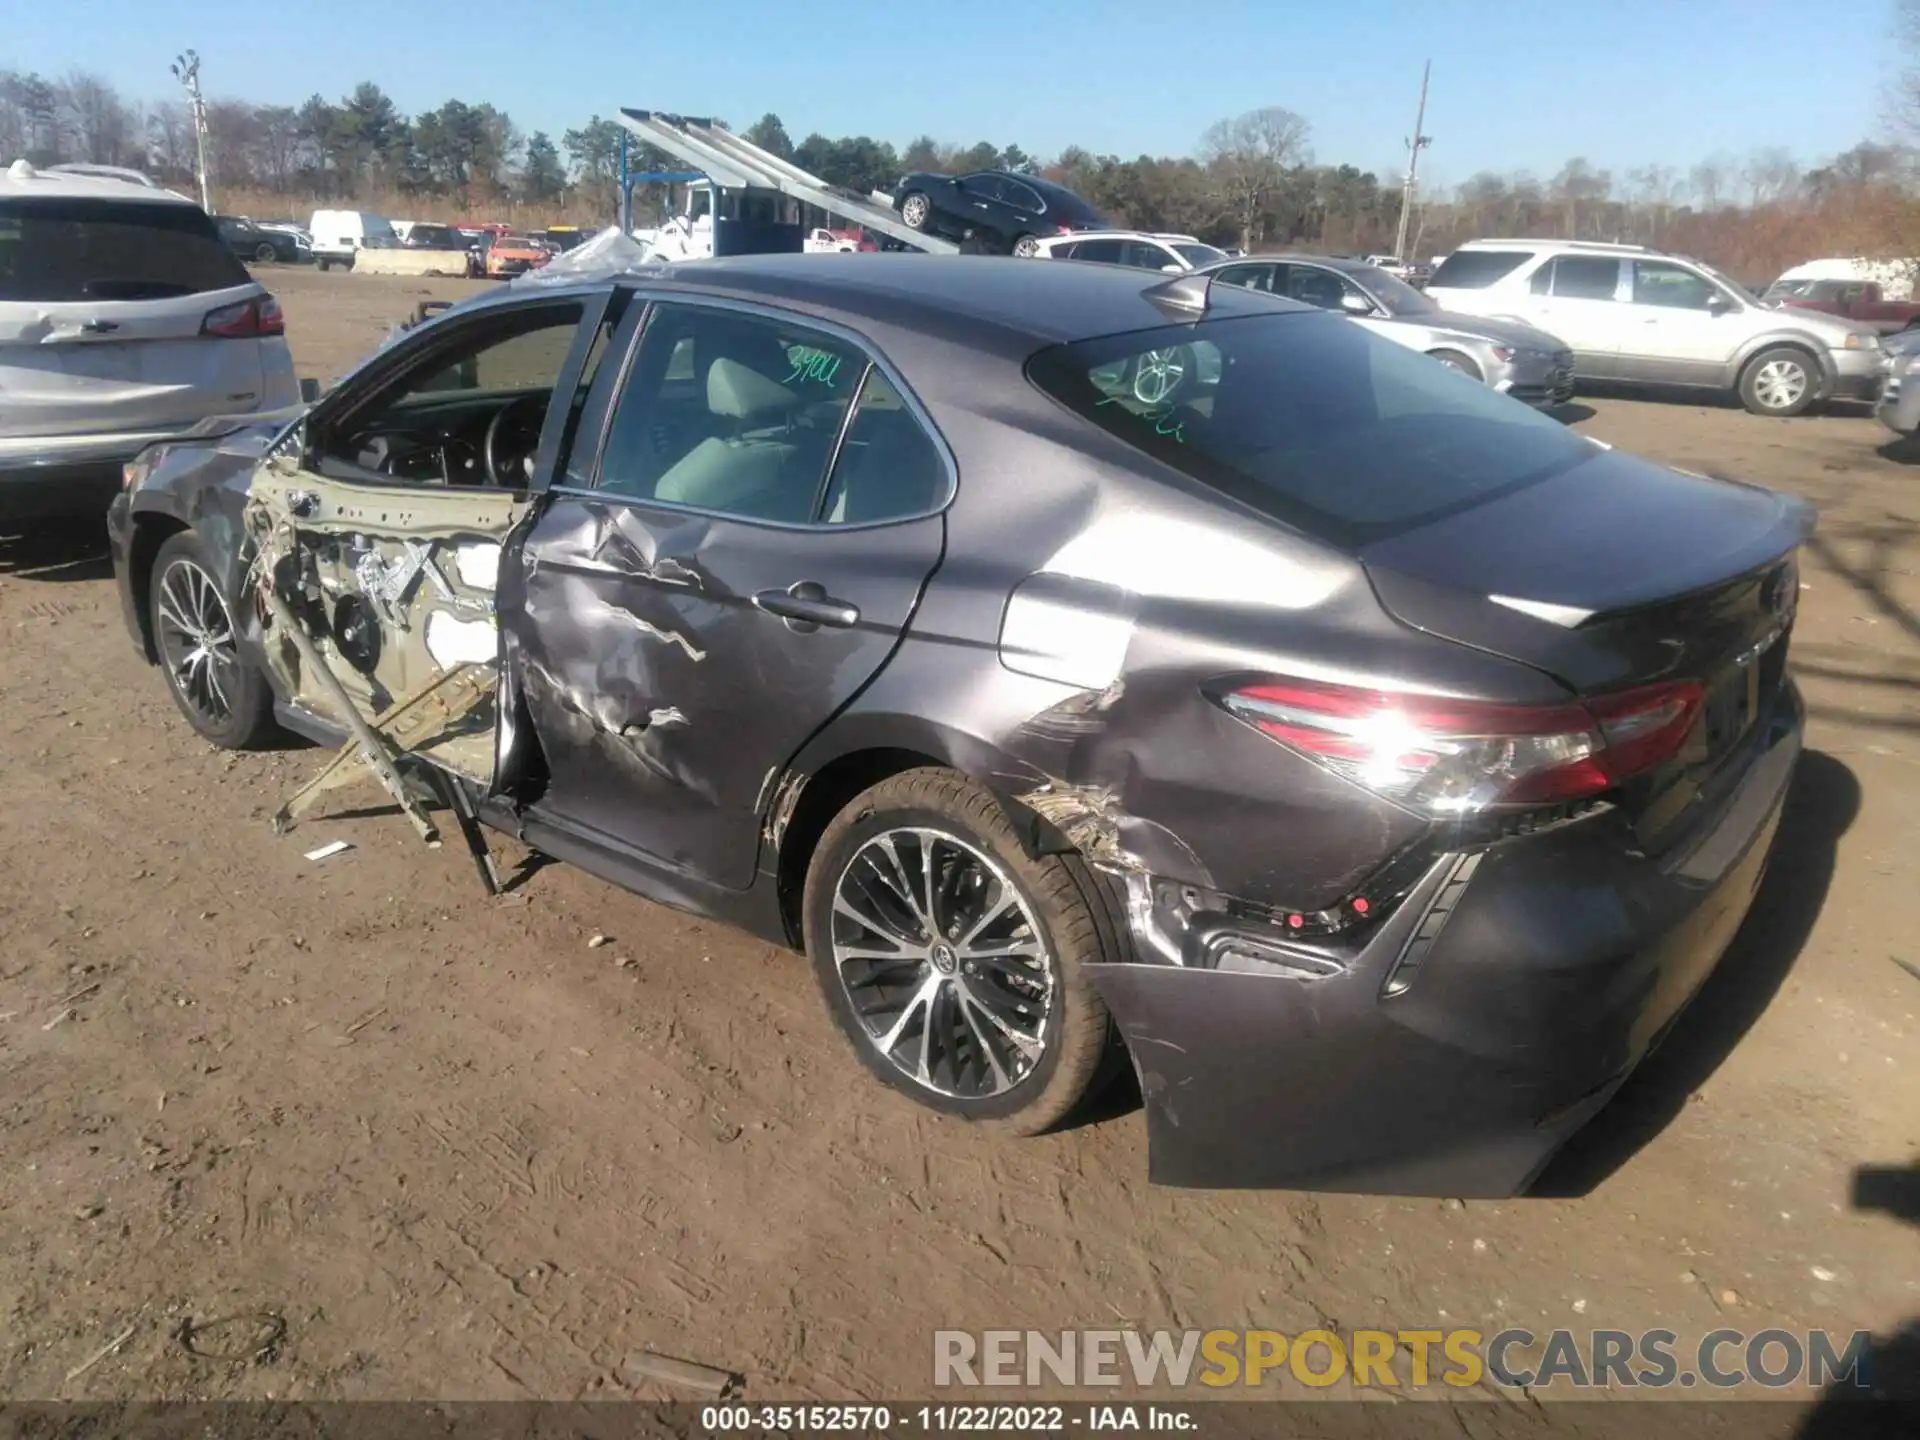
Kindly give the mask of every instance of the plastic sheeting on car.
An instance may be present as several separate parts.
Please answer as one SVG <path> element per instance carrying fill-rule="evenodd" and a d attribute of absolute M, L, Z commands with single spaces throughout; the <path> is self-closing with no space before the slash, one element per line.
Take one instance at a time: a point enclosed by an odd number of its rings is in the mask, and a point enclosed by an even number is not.
<path fill-rule="evenodd" d="M 642 269 L 648 264 L 648 249 L 615 226 L 608 226 L 592 239 L 557 257 L 544 266 L 527 272 L 508 283 L 514 287 L 575 283 L 614 276 Z"/>

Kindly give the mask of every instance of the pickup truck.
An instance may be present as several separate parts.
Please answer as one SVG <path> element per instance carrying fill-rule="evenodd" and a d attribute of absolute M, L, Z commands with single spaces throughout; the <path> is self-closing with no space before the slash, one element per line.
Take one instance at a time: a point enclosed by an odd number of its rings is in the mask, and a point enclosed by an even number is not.
<path fill-rule="evenodd" d="M 1879 284 L 1872 281 L 1821 279 L 1777 280 L 1762 297 L 1764 301 L 1790 307 L 1812 309 L 1872 326 L 1887 335 L 1920 325 L 1920 302 L 1886 300 Z"/>

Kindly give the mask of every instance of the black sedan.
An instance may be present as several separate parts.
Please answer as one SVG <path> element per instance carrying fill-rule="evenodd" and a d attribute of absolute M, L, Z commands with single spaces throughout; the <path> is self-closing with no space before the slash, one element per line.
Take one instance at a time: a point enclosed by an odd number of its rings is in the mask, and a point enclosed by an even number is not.
<path fill-rule="evenodd" d="M 855 255 L 727 258 L 596 280 L 511 285 L 455 307 L 383 348 L 304 415 L 206 426 L 137 460 L 108 520 L 127 624 L 194 729 L 224 747 L 261 741 L 274 723 L 337 744 L 349 719 L 394 716 L 393 741 L 500 829 L 652 899 L 731 922 L 806 955 L 832 1015 L 871 1074 L 929 1108 L 1025 1134 L 1060 1124 L 1130 1060 L 1145 1100 L 1157 1181 L 1495 1196 L 1522 1188 L 1663 1035 L 1728 947 L 1761 875 L 1801 743 L 1802 709 L 1784 666 L 1810 509 L 1770 491 L 1684 475 L 1607 448 L 1335 315 L 1203 278 L 987 258 Z"/>
<path fill-rule="evenodd" d="M 240 259 L 255 263 L 297 263 L 311 259 L 311 252 L 304 250 L 296 236 L 283 231 L 264 228 L 243 217 L 216 216 L 216 223 L 222 238 L 232 252 Z"/>
<path fill-rule="evenodd" d="M 961 175 L 921 173 L 907 175 L 894 190 L 893 207 L 910 227 L 925 233 L 961 241 L 971 235 L 985 250 L 1031 257 L 1040 238 L 1080 230 L 1106 228 L 1106 223 L 1090 204 L 1067 189 L 1032 176 L 1000 171 L 984 171 Z"/>

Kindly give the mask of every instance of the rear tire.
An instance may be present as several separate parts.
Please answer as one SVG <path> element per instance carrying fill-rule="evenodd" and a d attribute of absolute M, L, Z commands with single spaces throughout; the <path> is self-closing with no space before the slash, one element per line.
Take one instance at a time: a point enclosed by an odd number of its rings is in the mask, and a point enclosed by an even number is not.
<path fill-rule="evenodd" d="M 903 222 L 916 232 L 924 232 L 928 229 L 932 216 L 932 206 L 927 196 L 923 192 L 913 191 L 902 198 L 900 211 Z"/>
<path fill-rule="evenodd" d="M 273 732 L 272 693 L 265 677 L 239 648 L 234 601 L 222 590 L 215 568 L 196 532 L 186 531 L 169 536 L 155 554 L 147 601 L 155 650 L 173 701 L 195 731 L 219 747 L 234 750 L 251 748 Z"/>
<path fill-rule="evenodd" d="M 831 1014 L 862 1063 L 880 1081 L 931 1109 L 1012 1134 L 1037 1135 L 1063 1122 L 1110 1078 L 1109 1062 L 1120 1054 L 1106 1009 L 1086 970 L 1105 959 L 1090 875 L 1076 856 L 1029 856 L 996 797 L 960 774 L 930 766 L 898 774 L 860 794 L 829 824 L 809 862 L 802 915 L 807 952 Z"/>
<path fill-rule="evenodd" d="M 277 260 L 278 254 L 274 247 L 269 243 L 264 242 L 257 246 L 253 256 L 256 263 L 271 263 Z"/>
<path fill-rule="evenodd" d="M 332 261 L 328 258 L 323 256 L 318 258 L 316 262 L 318 270 L 323 273 L 328 271 L 331 267 Z"/>
<path fill-rule="evenodd" d="M 1031 234 L 1021 234 L 1015 239 L 1011 248 L 1011 254 L 1016 257 L 1023 258 L 1033 258 L 1039 254 L 1039 241 L 1037 237 Z"/>
<path fill-rule="evenodd" d="M 1777 346 L 1762 351 L 1743 368 L 1736 394 L 1750 413 L 1777 418 L 1789 418 L 1802 414 L 1814 404 L 1818 396 L 1818 372 L 1814 361 L 1806 352 L 1790 346 Z"/>
<path fill-rule="evenodd" d="M 1446 349 L 1438 349 L 1427 353 L 1431 358 L 1479 383 L 1484 383 L 1485 377 L 1477 363 L 1469 356 L 1456 350 Z"/>

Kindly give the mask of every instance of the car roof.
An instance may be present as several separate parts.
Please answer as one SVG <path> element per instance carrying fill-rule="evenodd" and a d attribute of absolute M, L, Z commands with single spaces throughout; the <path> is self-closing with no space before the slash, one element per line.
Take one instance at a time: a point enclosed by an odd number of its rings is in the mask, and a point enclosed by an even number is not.
<path fill-rule="evenodd" d="M 173 191 L 113 175 L 65 170 L 56 167 L 38 168 L 23 160 L 16 160 L 0 176 L 0 199 L 39 198 L 87 198 L 163 204 L 195 205 L 192 200 Z"/>
<path fill-rule="evenodd" d="M 1112 265 L 1042 265 L 1009 257 L 858 253 L 757 255 L 694 260 L 608 277 L 585 278 L 576 286 L 540 286 L 547 295 L 591 290 L 611 283 L 643 284 L 705 297 L 772 304 L 831 321 L 932 330 L 972 324 L 1023 338 L 1035 347 L 1179 323 L 1179 318 L 1151 302 L 1146 292 L 1177 279 Z M 1234 286 L 1209 288 L 1209 318 L 1294 312 L 1320 314 L 1314 307 Z M 528 292 L 509 286 L 474 303 L 517 299 Z"/>
<path fill-rule="evenodd" d="M 1044 237 L 1039 242 L 1044 246 L 1053 247 L 1090 239 L 1105 239 L 1109 238 L 1151 240 L 1166 243 L 1185 238 L 1140 230 L 1117 228 L 1101 228 L 1070 231 L 1059 235 Z"/>
<path fill-rule="evenodd" d="M 1208 271 L 1252 263 L 1311 263 L 1347 273 L 1380 270 L 1379 266 L 1350 257 L 1332 256 L 1303 252 L 1261 252 L 1231 257 L 1224 261 L 1214 262 L 1200 269 Z"/>
<path fill-rule="evenodd" d="M 1636 244 L 1545 238 L 1489 238 L 1468 241 L 1456 248 L 1462 251 L 1483 250 L 1490 251 L 1520 249 L 1535 251 L 1543 250 L 1628 255 L 1634 254 L 1663 255 L 1669 253 L 1648 246 Z"/>

